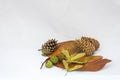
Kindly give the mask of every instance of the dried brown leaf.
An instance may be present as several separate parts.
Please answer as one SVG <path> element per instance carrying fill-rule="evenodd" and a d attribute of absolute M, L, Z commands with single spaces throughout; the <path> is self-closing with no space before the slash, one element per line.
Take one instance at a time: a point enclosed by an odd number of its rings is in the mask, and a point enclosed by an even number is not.
<path fill-rule="evenodd" d="M 102 59 L 102 57 L 100 56 L 93 56 L 93 57 L 88 63 L 84 64 L 82 68 L 78 69 L 78 71 L 98 71 L 102 69 L 107 63 L 111 62 L 111 60 L 107 59 Z M 63 62 L 60 62 L 56 64 L 54 65 L 60 68 L 63 68 L 64 70 L 64 67 L 62 63 Z M 77 65 L 75 64 L 71 64 L 71 66 Z"/>
<path fill-rule="evenodd" d="M 89 62 L 86 64 L 81 68 L 78 70 L 89 71 L 97 71 L 103 68 L 105 65 L 106 64 L 112 61 L 108 59 L 101 59 L 96 61 L 90 62 Z"/>
<path fill-rule="evenodd" d="M 71 55 L 72 54 L 77 52 L 80 51 L 76 48 L 75 41 L 68 41 L 64 42 L 58 43 L 59 47 L 58 48 L 55 52 L 51 53 L 52 54 L 47 56 L 49 57 L 54 56 L 61 54 L 62 50 L 64 49 L 69 51 Z"/>

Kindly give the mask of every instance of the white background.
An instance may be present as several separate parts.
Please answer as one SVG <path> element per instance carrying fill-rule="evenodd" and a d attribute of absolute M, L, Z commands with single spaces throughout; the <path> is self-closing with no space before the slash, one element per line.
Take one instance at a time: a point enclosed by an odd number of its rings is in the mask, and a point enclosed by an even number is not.
<path fill-rule="evenodd" d="M 0 0 L 0 80 L 81 80 L 97 80 L 95 79 L 104 80 L 111 80 L 116 79 L 116 80 L 120 79 L 120 70 L 119 72 L 120 66 L 120 21 L 120 0 Z M 45 57 L 41 56 L 41 52 L 38 52 L 37 49 L 40 48 L 43 43 L 49 39 L 54 38 L 55 38 L 59 41 L 63 41 L 73 39 L 77 39 L 81 37 L 82 36 L 89 36 L 95 38 L 99 40 L 101 45 L 99 50 L 96 53 L 96 55 L 101 55 L 112 60 L 112 62 L 106 65 L 101 71 L 95 72 L 74 72 L 68 73 L 65 76 L 66 72 L 67 71 L 54 67 L 50 69 L 46 69 L 44 66 L 42 70 L 40 70 L 40 66 L 42 62 L 46 59 Z"/>

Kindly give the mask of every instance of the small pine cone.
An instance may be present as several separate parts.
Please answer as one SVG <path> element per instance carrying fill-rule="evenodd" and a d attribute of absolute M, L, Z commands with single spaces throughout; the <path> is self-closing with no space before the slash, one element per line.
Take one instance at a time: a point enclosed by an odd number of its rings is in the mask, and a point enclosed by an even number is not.
<path fill-rule="evenodd" d="M 76 41 L 80 50 L 80 52 L 85 52 L 87 56 L 88 56 L 92 55 L 95 51 L 95 46 L 91 43 L 90 42 L 83 39 L 79 40 Z"/>
<path fill-rule="evenodd" d="M 57 48 L 57 40 L 53 39 L 48 40 L 46 43 L 45 42 L 42 46 L 42 49 L 41 50 L 43 54 L 42 55 L 46 56 L 50 54 L 56 50 Z"/>
<path fill-rule="evenodd" d="M 83 39 L 90 42 L 95 46 L 95 50 L 97 50 L 98 49 L 100 45 L 98 41 L 95 39 L 88 37 L 83 37 L 80 39 Z"/>

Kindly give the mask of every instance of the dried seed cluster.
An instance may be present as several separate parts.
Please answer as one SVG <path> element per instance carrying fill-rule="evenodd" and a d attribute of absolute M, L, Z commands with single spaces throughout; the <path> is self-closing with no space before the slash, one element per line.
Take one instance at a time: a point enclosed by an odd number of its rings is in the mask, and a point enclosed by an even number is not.
<path fill-rule="evenodd" d="M 48 68 L 50 68 L 55 64 L 59 62 L 59 58 L 57 56 L 53 56 L 51 57 L 50 58 L 50 59 L 46 61 L 45 66 Z"/>

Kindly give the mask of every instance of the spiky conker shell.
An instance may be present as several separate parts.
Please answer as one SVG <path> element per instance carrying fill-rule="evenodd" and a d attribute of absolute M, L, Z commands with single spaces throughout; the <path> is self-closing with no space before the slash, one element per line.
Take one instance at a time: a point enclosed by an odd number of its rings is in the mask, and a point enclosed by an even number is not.
<path fill-rule="evenodd" d="M 50 54 L 56 50 L 57 46 L 57 40 L 53 39 L 51 39 L 49 40 L 42 45 L 42 49 L 41 49 L 43 54 L 42 55 L 46 56 Z"/>

